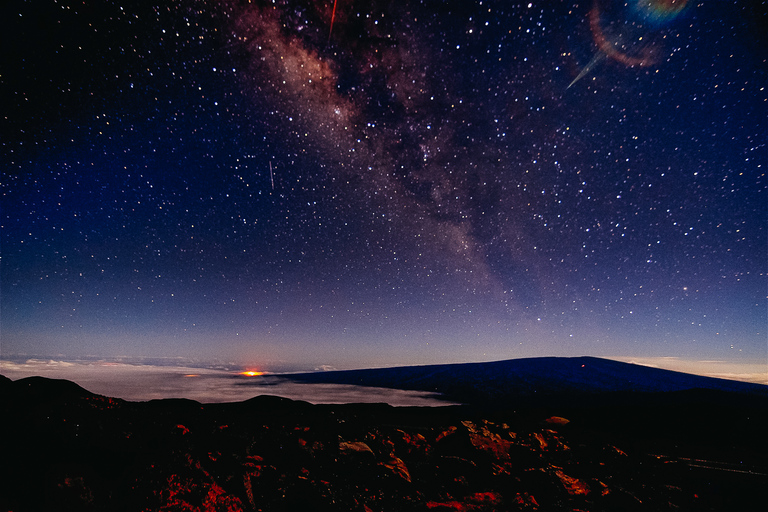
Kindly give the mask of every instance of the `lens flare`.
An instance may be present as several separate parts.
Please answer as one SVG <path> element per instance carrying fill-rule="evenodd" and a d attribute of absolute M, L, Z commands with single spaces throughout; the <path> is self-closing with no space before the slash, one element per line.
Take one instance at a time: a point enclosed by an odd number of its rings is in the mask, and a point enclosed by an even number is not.
<path fill-rule="evenodd" d="M 663 25 L 675 19 L 687 7 L 687 0 L 638 0 L 630 4 L 635 12 L 647 23 L 659 26 Z"/>
<path fill-rule="evenodd" d="M 595 0 L 588 16 L 589 24 L 593 39 L 598 50 L 587 65 L 583 68 L 568 86 L 567 90 L 585 76 L 599 63 L 606 59 L 618 62 L 628 67 L 648 67 L 656 64 L 664 50 L 664 45 L 660 42 L 664 37 L 664 27 L 669 24 L 683 12 L 687 5 L 687 0 L 639 0 L 629 3 L 607 0 L 608 1 Z"/>

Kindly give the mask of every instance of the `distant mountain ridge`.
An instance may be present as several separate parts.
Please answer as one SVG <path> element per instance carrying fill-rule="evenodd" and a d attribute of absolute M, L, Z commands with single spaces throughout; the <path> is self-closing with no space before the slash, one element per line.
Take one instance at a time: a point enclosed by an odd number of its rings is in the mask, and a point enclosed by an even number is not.
<path fill-rule="evenodd" d="M 646 394 L 689 392 L 696 390 L 706 390 L 722 394 L 736 394 L 748 397 L 768 398 L 768 386 L 695 375 L 587 356 L 579 357 L 549 357 L 516 359 L 493 362 L 449 364 L 294 374 L 289 378 L 303 382 L 349 384 L 442 393 L 448 399 L 472 404 L 485 405 L 495 404 L 526 405 L 542 401 L 553 402 L 567 402 L 580 399 L 588 400 L 597 396 L 619 400 L 628 394 L 637 397 Z"/>

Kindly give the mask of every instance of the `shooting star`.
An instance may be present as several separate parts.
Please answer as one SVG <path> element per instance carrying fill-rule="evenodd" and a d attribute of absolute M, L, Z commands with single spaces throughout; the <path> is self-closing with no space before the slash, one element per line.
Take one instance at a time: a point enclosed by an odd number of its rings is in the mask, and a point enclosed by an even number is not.
<path fill-rule="evenodd" d="M 330 43 L 333 27 L 335 18 L 335 14 L 337 5 L 337 0 L 334 0 L 332 14 L 330 25 L 330 28 L 328 38 L 328 43 Z"/>
<path fill-rule="evenodd" d="M 273 170 L 271 161 L 269 161 L 270 174 L 271 186 L 273 191 L 275 187 L 274 185 L 274 181 Z"/>
<path fill-rule="evenodd" d="M 606 58 L 606 54 L 602 52 L 597 52 L 590 61 L 573 80 L 567 87 L 566 90 L 571 88 L 575 83 L 585 76 L 601 61 Z"/>

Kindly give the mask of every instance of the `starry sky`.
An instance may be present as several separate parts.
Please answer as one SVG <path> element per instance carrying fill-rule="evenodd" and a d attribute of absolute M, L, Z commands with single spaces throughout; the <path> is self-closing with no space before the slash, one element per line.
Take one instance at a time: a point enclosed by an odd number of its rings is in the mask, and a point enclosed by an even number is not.
<path fill-rule="evenodd" d="M 578 355 L 767 364 L 767 262 L 768 9 L 765 2 L 608 1 L 330 0 L 115 1 L 7 0 L 2 3 L 0 78 L 2 356 L 178 358 L 277 368 L 342 368 Z"/>

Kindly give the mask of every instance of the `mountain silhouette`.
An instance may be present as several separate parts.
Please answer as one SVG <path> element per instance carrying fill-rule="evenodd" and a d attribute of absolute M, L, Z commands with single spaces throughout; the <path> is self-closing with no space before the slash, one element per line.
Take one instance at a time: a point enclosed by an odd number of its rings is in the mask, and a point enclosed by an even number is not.
<path fill-rule="evenodd" d="M 729 401 L 735 395 L 742 397 L 768 397 L 768 386 L 700 376 L 593 357 L 541 357 L 478 363 L 449 364 L 307 373 L 290 375 L 291 379 L 304 382 L 350 384 L 441 393 L 446 399 L 468 404 L 497 408 L 511 408 L 528 405 L 590 403 L 598 399 L 617 404 L 632 396 L 636 401 L 653 394 L 677 392 L 691 400 L 697 395 L 692 390 L 712 390 L 708 397 L 721 397 Z"/>

